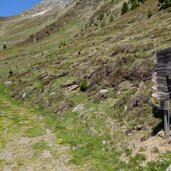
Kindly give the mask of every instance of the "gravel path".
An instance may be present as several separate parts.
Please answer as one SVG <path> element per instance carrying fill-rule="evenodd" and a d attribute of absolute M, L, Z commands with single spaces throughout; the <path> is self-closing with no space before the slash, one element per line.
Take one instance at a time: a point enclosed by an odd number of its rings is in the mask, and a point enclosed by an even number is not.
<path fill-rule="evenodd" d="M 0 96 L 0 156 L 0 171 L 45 171 L 63 171 L 82 170 L 74 165 L 69 164 L 69 160 L 71 159 L 69 155 L 69 150 L 70 150 L 69 146 L 59 145 L 58 140 L 54 133 L 53 133 L 47 128 L 44 120 L 41 116 L 37 114 L 32 110 L 27 110 L 26 108 L 19 106 L 14 102 L 11 101 L 7 98 L 1 95 Z"/>

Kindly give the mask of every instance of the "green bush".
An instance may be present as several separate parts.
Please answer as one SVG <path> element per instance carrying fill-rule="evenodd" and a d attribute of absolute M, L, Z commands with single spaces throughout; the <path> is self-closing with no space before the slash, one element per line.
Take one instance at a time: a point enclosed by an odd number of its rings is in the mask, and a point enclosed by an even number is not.
<path fill-rule="evenodd" d="M 98 20 L 102 21 L 104 17 L 104 14 L 103 13 L 99 15 L 97 19 Z"/>
<path fill-rule="evenodd" d="M 129 10 L 133 10 L 140 6 L 140 4 L 144 3 L 146 1 L 144 0 L 129 0 L 128 3 L 124 2 L 123 5 L 122 9 L 121 14 L 123 14 L 129 11 Z"/>
<path fill-rule="evenodd" d="M 131 4 L 131 10 L 133 10 L 140 6 L 140 4 L 139 3 L 135 1 L 135 2 Z"/>
<path fill-rule="evenodd" d="M 122 15 L 128 12 L 129 11 L 127 2 L 124 2 L 122 7 L 121 14 Z"/>
<path fill-rule="evenodd" d="M 92 26 L 94 23 L 94 19 L 92 18 L 89 23 L 89 26 Z"/>
<path fill-rule="evenodd" d="M 150 18 L 153 14 L 153 13 L 149 8 L 148 13 L 148 18 Z"/>
<path fill-rule="evenodd" d="M 6 44 L 4 44 L 3 47 L 4 51 L 7 47 Z"/>
<path fill-rule="evenodd" d="M 94 26 L 97 27 L 98 27 L 98 25 L 95 21 Z"/>
<path fill-rule="evenodd" d="M 113 15 L 111 15 L 109 21 L 109 22 L 113 22 L 114 18 L 113 19 Z"/>
<path fill-rule="evenodd" d="M 160 10 L 165 9 L 171 7 L 171 0 L 159 0 L 159 4 Z"/>
<path fill-rule="evenodd" d="M 61 41 L 59 45 L 59 48 L 62 47 L 66 46 L 66 42 L 65 41 Z"/>
<path fill-rule="evenodd" d="M 138 0 L 138 3 L 144 3 L 146 1 L 144 0 Z"/>
<path fill-rule="evenodd" d="M 102 21 L 101 24 L 101 28 L 105 27 L 106 24 L 105 21 Z"/>
<path fill-rule="evenodd" d="M 136 0 L 129 0 L 128 3 L 130 4 L 132 4 L 138 1 Z"/>
<path fill-rule="evenodd" d="M 80 89 L 83 93 L 84 92 L 87 90 L 88 85 L 88 81 L 87 80 L 83 80 L 81 81 L 79 87 L 80 85 Z"/>

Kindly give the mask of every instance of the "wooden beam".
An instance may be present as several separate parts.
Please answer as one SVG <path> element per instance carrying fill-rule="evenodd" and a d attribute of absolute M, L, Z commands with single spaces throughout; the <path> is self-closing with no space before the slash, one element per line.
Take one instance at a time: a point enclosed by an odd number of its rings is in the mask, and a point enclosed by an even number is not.
<path fill-rule="evenodd" d="M 165 56 L 166 55 L 171 54 L 171 48 L 167 48 L 163 49 L 159 51 L 156 52 L 157 57 L 161 56 Z"/>
<path fill-rule="evenodd" d="M 156 91 L 161 91 L 166 93 L 170 93 L 169 92 L 168 86 L 159 85 L 155 85 L 151 88 Z"/>
<path fill-rule="evenodd" d="M 159 92 L 154 92 L 152 95 L 152 97 L 158 100 L 169 100 L 170 96 L 169 93 Z"/>
<path fill-rule="evenodd" d="M 158 68 L 155 68 L 154 70 L 156 74 L 156 76 L 159 76 L 160 77 L 169 75 L 171 72 L 171 70 L 164 69 L 162 70 Z M 153 76 L 153 75 L 152 74 L 152 76 Z"/>
<path fill-rule="evenodd" d="M 167 86 L 167 82 L 166 77 L 162 77 L 154 76 L 153 78 L 152 76 L 152 81 L 156 84 L 160 84 L 166 86 Z"/>
<path fill-rule="evenodd" d="M 167 100 L 161 100 L 160 103 L 160 107 L 163 111 L 164 115 L 164 128 L 165 136 L 167 139 L 170 135 L 170 122 L 169 107 L 169 101 Z"/>
<path fill-rule="evenodd" d="M 157 63 L 159 63 L 162 62 L 160 63 L 166 62 L 166 63 L 171 61 L 171 54 L 168 55 L 160 57 L 157 57 Z"/>

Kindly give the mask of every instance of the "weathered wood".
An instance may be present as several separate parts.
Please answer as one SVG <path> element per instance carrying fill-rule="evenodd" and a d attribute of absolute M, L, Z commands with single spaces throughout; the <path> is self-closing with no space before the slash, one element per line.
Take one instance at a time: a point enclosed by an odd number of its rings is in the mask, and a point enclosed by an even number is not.
<path fill-rule="evenodd" d="M 165 137 L 169 137 L 170 135 L 170 124 L 169 105 L 169 99 L 171 99 L 171 48 L 167 48 L 157 52 L 156 55 L 157 56 L 154 62 L 156 63 L 155 71 L 153 75 L 152 76 L 152 80 L 155 84 L 152 88 L 155 92 L 151 96 L 157 99 L 160 100 L 160 107 L 163 111 L 164 119 L 164 127 Z"/>
<path fill-rule="evenodd" d="M 170 123 L 169 108 L 169 101 L 167 100 L 165 101 L 161 101 L 160 103 L 160 107 L 163 111 L 164 115 L 164 128 L 165 136 L 166 138 L 170 136 Z"/>
<path fill-rule="evenodd" d="M 158 100 L 169 100 L 170 96 L 169 93 L 159 92 L 154 92 L 152 95 L 152 97 Z"/>
<path fill-rule="evenodd" d="M 157 54 L 157 61 L 164 60 L 164 59 L 168 59 L 168 61 L 169 61 L 171 57 L 171 52 L 170 54 L 162 55 L 158 56 Z"/>
<path fill-rule="evenodd" d="M 169 106 L 169 101 L 167 100 L 161 100 L 160 103 L 160 109 L 164 110 L 168 110 Z"/>
<path fill-rule="evenodd" d="M 156 74 L 159 75 L 159 73 L 166 73 L 168 76 L 170 72 L 171 74 L 171 69 L 169 69 L 165 68 L 161 70 L 162 69 L 157 67 L 153 70 L 158 73 Z"/>
<path fill-rule="evenodd" d="M 155 66 L 157 67 L 155 68 L 160 68 L 166 70 L 166 69 L 170 70 L 171 69 L 171 65 L 169 64 L 160 64 Z"/>
<path fill-rule="evenodd" d="M 162 62 L 157 62 L 156 66 L 169 66 L 170 68 L 171 64 L 171 61 L 168 62 L 167 60 L 166 62 L 164 61 Z"/>
<path fill-rule="evenodd" d="M 161 91 L 167 93 L 169 92 L 168 86 L 159 85 L 155 85 L 151 88 L 156 91 Z"/>
<path fill-rule="evenodd" d="M 171 48 L 167 48 L 163 49 L 159 51 L 156 52 L 157 57 L 161 56 L 165 56 L 166 55 L 171 54 Z"/>
<path fill-rule="evenodd" d="M 157 74 L 155 75 L 160 77 L 161 76 L 166 76 L 170 74 L 171 72 L 171 70 L 166 70 L 168 69 L 164 70 L 166 69 L 160 70 L 162 69 L 155 68 L 154 70 Z"/>
<path fill-rule="evenodd" d="M 155 65 L 158 67 L 171 67 L 171 63 L 169 62 L 160 62 Z"/>
<path fill-rule="evenodd" d="M 167 82 L 166 77 L 162 77 L 154 76 L 152 79 L 152 80 L 156 85 L 157 83 L 162 85 L 167 86 Z"/>
<path fill-rule="evenodd" d="M 170 56 L 165 56 L 161 58 L 162 57 L 158 58 L 157 59 L 157 63 L 167 63 L 171 61 L 171 56 L 169 55 Z"/>

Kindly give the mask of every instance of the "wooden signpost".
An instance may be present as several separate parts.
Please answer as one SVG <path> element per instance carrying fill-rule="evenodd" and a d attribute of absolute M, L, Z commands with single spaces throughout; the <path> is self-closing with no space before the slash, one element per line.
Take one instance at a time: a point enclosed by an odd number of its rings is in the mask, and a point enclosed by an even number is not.
<path fill-rule="evenodd" d="M 152 97 L 153 97 L 158 100 L 160 100 L 160 107 L 163 112 L 164 116 L 164 127 L 165 137 L 169 137 L 170 135 L 170 122 L 169 105 L 169 101 L 171 98 L 171 48 L 167 48 L 157 52 L 156 55 L 157 57 L 155 61 L 156 64 L 155 71 L 152 76 L 152 81 L 154 82 L 154 86 L 152 88 L 154 92 L 153 91 Z"/>

